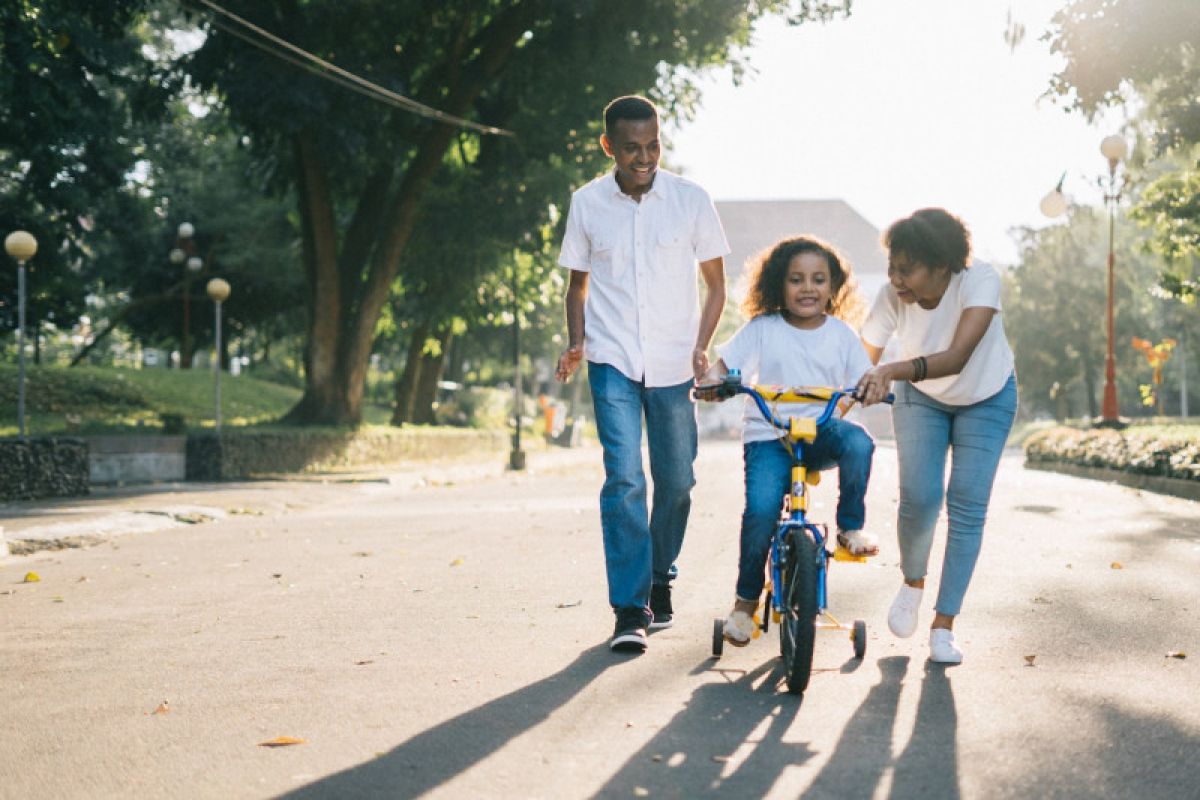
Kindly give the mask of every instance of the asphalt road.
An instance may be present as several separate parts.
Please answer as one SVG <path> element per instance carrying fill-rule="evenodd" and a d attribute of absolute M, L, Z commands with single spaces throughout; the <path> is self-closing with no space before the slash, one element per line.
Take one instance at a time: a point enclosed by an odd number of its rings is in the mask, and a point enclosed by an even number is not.
<path fill-rule="evenodd" d="M 191 501 L 230 504 L 229 514 L 206 523 L 108 536 L 100 545 L 7 559 L 0 569 L 0 798 L 201 797 L 430 797 L 1115 798 L 1199 797 L 1200 717 L 1200 504 L 1022 468 L 1015 453 L 1002 466 L 979 568 L 957 627 L 967 661 L 951 669 L 928 664 L 925 631 L 898 641 L 886 630 L 886 610 L 899 581 L 894 534 L 895 456 L 881 445 L 868 503 L 868 525 L 881 534 L 882 554 L 867 565 L 834 564 L 830 606 L 840 618 L 868 620 L 867 658 L 857 663 L 845 634 L 819 633 L 811 687 L 802 699 L 783 691 L 775 632 L 716 661 L 709 656 L 711 625 L 732 599 L 741 498 L 740 450 L 730 442 L 704 442 L 690 529 L 675 590 L 677 621 L 639 657 L 611 655 L 597 503 L 601 475 L 598 451 L 576 451 L 518 474 L 462 469 L 436 480 L 252 486 L 228 485 Z M 833 481 L 818 488 L 817 518 L 832 516 Z M 259 745 L 280 735 L 304 742 L 274 749 Z"/>

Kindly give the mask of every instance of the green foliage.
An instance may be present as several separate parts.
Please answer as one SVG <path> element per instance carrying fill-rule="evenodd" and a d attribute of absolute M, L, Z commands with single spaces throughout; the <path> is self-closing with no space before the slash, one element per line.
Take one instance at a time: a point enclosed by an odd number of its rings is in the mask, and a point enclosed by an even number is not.
<path fill-rule="evenodd" d="M 1024 411 L 1032 416 L 1049 415 L 1059 419 L 1098 415 L 1106 346 L 1106 270 L 1108 235 L 1106 215 L 1085 208 L 1074 211 L 1065 224 L 1038 230 L 1022 230 L 1020 263 L 1006 277 L 1004 302 L 1005 328 L 1014 349 Z M 1116 233 L 1115 352 L 1121 413 L 1136 414 L 1142 405 L 1137 387 L 1145 378 L 1143 358 L 1130 347 L 1131 337 L 1162 338 L 1162 301 L 1151 292 L 1162 262 L 1145 253 L 1132 225 L 1118 223 Z"/>
<path fill-rule="evenodd" d="M 1127 100 L 1132 89 L 1152 100 L 1157 133 L 1164 148 L 1187 142 L 1200 142 L 1200 98 L 1195 89 L 1200 83 L 1200 63 L 1196 48 L 1200 38 L 1200 4 L 1175 0 L 1072 0 L 1054 15 L 1050 34 L 1051 50 L 1064 56 L 1065 64 L 1052 83 L 1052 90 L 1090 115 L 1099 108 Z"/>
<path fill-rule="evenodd" d="M 141 42 L 131 32 L 144 0 L 99 0 L 83 3 L 67 0 L 11 0 L 0 4 L 0 235 L 21 228 L 31 231 L 41 244 L 29 266 L 27 298 L 29 328 L 45 321 L 68 327 L 83 309 L 88 232 L 94 201 L 119 187 L 135 161 L 136 140 L 127 134 L 132 120 L 152 115 L 172 89 L 170 81 L 159 80 L 140 50 Z M 6 332 L 15 328 L 16 270 L 0 269 L 0 328 Z"/>
<path fill-rule="evenodd" d="M 1168 293 L 1192 304 L 1199 288 L 1194 277 L 1196 260 L 1200 257 L 1200 144 L 1192 148 L 1192 163 L 1176 171 L 1170 171 L 1152 180 L 1142 192 L 1138 203 L 1132 213 L 1133 218 L 1149 231 L 1148 247 L 1167 261 L 1167 267 L 1159 282 Z"/>
<path fill-rule="evenodd" d="M 38 435 L 71 431 L 90 432 L 162 426 L 163 415 L 181 415 L 189 427 L 211 426 L 214 408 L 213 375 L 209 370 L 119 369 L 87 367 L 65 368 L 41 367 L 27 370 L 26 400 L 30 432 Z M 246 375 L 224 376 L 222 380 L 223 425 L 232 427 L 266 423 L 283 415 L 301 393 L 296 389 L 271 383 Z M 17 368 L 0 364 L 0 436 L 16 433 Z"/>

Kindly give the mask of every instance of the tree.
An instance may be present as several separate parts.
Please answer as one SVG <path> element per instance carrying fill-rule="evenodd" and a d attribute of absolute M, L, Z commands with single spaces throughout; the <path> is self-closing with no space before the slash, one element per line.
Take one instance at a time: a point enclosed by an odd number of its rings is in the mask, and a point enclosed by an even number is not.
<path fill-rule="evenodd" d="M 425 0 L 376 0 L 347 7 L 331 0 L 243 2 L 229 4 L 256 24 L 340 66 L 451 115 L 505 128 L 516 135 L 509 141 L 384 107 L 313 76 L 215 29 L 189 66 L 200 82 L 220 92 L 234 119 L 249 132 L 260 157 L 277 166 L 279 177 L 297 190 L 309 322 L 305 394 L 290 416 L 304 422 L 358 423 L 365 375 L 380 316 L 404 262 L 427 190 L 440 181 L 449 152 L 455 145 L 467 154 L 505 147 L 530 163 L 572 158 L 572 147 L 595 138 L 600 107 L 612 96 L 653 89 L 668 111 L 684 111 L 694 99 L 693 70 L 730 61 L 732 49 L 747 42 L 752 21 L 770 11 L 790 11 L 795 21 L 832 15 L 843 3 L 721 0 L 683 3 L 665 0 L 561 3 L 544 0 L 432 3 Z"/>
<path fill-rule="evenodd" d="M 1073 0 L 1055 15 L 1049 35 L 1053 50 L 1065 58 L 1064 68 L 1052 80 L 1051 89 L 1071 106 L 1091 116 L 1099 109 L 1137 98 L 1145 105 L 1139 121 L 1152 145 L 1140 158 L 1171 162 L 1169 170 L 1153 163 L 1146 166 L 1158 174 L 1145 188 L 1132 216 L 1149 231 L 1148 248 L 1167 259 L 1158 281 L 1165 290 L 1184 300 L 1196 291 L 1195 261 L 1200 255 L 1200 113 L 1200 62 L 1196 50 L 1200 37 L 1200 3 L 1171 0 Z"/>
<path fill-rule="evenodd" d="M 131 121 L 152 117 L 175 88 L 171 81 L 160 76 L 141 51 L 142 41 L 134 32 L 144 0 L 98 0 L 82 4 L 71 0 L 17 0 L 0 5 L 0 232 L 27 228 L 40 242 L 39 252 L 29 266 L 29 326 L 35 331 L 42 321 L 71 324 L 83 309 L 88 265 L 87 243 L 94 200 L 120 187 L 136 159 L 137 140 L 128 134 Z M 15 328 L 16 289 L 15 269 L 0 270 L 0 328 Z"/>

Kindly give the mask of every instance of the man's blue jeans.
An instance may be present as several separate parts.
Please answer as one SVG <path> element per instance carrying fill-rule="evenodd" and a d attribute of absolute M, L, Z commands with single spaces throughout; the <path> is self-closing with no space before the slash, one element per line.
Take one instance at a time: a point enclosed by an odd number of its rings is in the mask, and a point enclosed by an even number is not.
<path fill-rule="evenodd" d="M 649 620 L 648 604 L 651 584 L 667 584 L 677 575 L 675 561 L 680 551 L 691 505 L 690 491 L 695 484 L 693 465 L 697 452 L 697 427 L 695 405 L 690 396 L 691 381 L 674 386 L 646 388 L 642 382 L 631 380 L 612 365 L 589 362 L 588 377 L 594 403 L 597 430 L 603 448 L 606 479 L 599 497 L 610 602 L 614 608 L 643 608 Z M 645 419 L 653 493 L 652 511 L 647 510 L 647 480 L 643 469 L 641 449 L 643 415 Z"/>
<path fill-rule="evenodd" d="M 738 578 L 736 589 L 737 598 L 756 601 L 762 592 L 772 536 L 779 523 L 783 497 L 790 491 L 792 456 L 780 440 L 747 442 L 744 446 L 745 485 L 745 508 L 742 519 Z M 822 470 L 837 466 L 839 474 L 839 497 L 836 519 L 839 530 L 857 530 L 863 527 L 865 519 L 865 496 L 870 476 L 874 442 L 867 432 L 856 423 L 834 418 L 819 428 L 817 439 L 805 447 L 804 464 L 809 470 Z"/>
<path fill-rule="evenodd" d="M 958 615 L 978 557 L 990 496 L 1002 451 L 1014 420 L 1017 404 L 1015 375 L 994 396 L 969 406 L 951 406 L 936 401 L 906 382 L 895 382 L 894 425 L 899 465 L 900 496 L 897 525 L 903 576 L 908 580 L 918 580 L 926 576 L 936 522 L 945 498 L 948 520 L 948 535 L 935 611 L 952 616 Z M 949 483 L 944 479 L 947 451 L 951 462 Z"/>

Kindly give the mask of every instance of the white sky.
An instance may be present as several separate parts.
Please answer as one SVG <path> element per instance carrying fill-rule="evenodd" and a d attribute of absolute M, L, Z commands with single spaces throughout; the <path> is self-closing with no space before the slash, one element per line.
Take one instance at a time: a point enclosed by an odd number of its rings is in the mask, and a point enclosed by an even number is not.
<path fill-rule="evenodd" d="M 1108 170 L 1098 146 L 1104 136 L 1117 131 L 1123 119 L 1114 113 L 1095 125 L 1042 97 L 1059 62 L 1040 39 L 1061 0 L 855 0 L 849 19 L 791 27 L 774 18 L 761 24 L 749 57 L 755 72 L 736 88 L 727 72 L 714 74 L 704 82 L 702 106 L 695 120 L 663 134 L 672 149 L 668 162 L 705 187 L 717 199 L 844 199 L 881 230 L 894 220 L 924 206 L 939 205 L 961 215 L 972 229 L 978 256 L 993 263 L 1014 264 L 1018 251 L 1008 232 L 1013 226 L 1049 224 L 1037 209 L 1040 200 L 1066 170 L 1065 193 L 1080 202 L 1099 203 L 1095 178 Z M 1004 38 L 1008 10 L 1027 27 L 1024 42 L 1011 52 Z"/>

